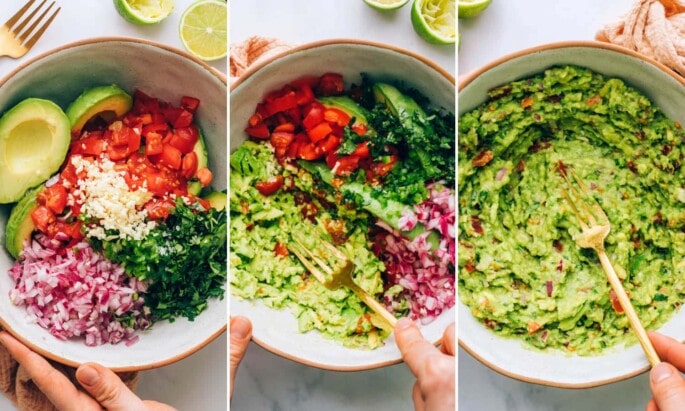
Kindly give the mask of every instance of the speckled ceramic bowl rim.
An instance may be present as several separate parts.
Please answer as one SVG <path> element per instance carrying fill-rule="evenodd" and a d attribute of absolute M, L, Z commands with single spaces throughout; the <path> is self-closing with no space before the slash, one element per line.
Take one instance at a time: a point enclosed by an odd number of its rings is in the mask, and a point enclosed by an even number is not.
<path fill-rule="evenodd" d="M 99 43 L 118 42 L 140 44 L 155 47 L 176 54 L 182 58 L 190 60 L 200 66 L 227 86 L 227 79 L 224 74 L 197 58 L 179 49 L 149 40 L 122 36 L 112 36 L 110 37 L 98 37 L 69 43 L 45 52 L 21 64 L 7 75 L 0 79 L 0 90 L 7 81 L 36 62 L 55 54 L 68 49 Z M 116 372 L 130 372 L 157 368 L 171 364 L 181 360 L 200 350 L 226 331 L 228 325 L 224 325 L 212 334 L 204 341 L 189 348 L 185 351 L 161 361 L 135 366 L 114 367 L 110 368 Z M 0 316 L 0 325 L 20 341 L 32 350 L 47 358 L 68 366 L 77 367 L 80 363 L 66 359 L 33 344 L 10 328 L 4 319 Z"/>
<path fill-rule="evenodd" d="M 443 68 L 433 61 L 421 55 L 403 48 L 387 44 L 356 39 L 328 39 L 304 44 L 300 45 L 271 57 L 250 67 L 246 72 L 234 81 L 231 85 L 230 90 L 231 92 L 246 79 L 264 67 L 283 57 L 307 50 L 334 45 L 347 44 L 374 47 L 383 49 L 406 55 L 422 62 L 437 72 L 444 77 L 455 86 L 455 78 Z M 400 363 L 402 359 L 383 361 L 357 366 L 330 366 L 294 356 L 271 345 L 253 336 L 253 341 L 264 349 L 289 360 L 312 367 L 335 371 L 359 371 L 375 369 Z M 439 344 L 439 340 L 434 342 L 435 345 Z"/>
<path fill-rule="evenodd" d="M 596 41 L 565 41 L 546 44 L 518 51 L 495 60 L 482 67 L 460 77 L 458 87 L 459 92 L 478 77 L 491 69 L 514 59 L 545 51 L 569 48 L 588 48 L 603 49 L 631 56 L 644 61 L 658 68 L 685 86 L 685 79 L 663 64 L 653 59 L 623 47 Z M 649 370 L 649 365 L 633 372 L 620 375 L 612 378 L 584 383 L 576 383 L 570 384 L 553 382 L 529 377 L 508 371 L 482 358 L 476 350 L 467 345 L 459 337 L 459 345 L 472 356 L 491 369 L 501 374 L 521 381 L 554 387 L 580 389 L 601 386 L 624 380 L 641 374 Z"/>

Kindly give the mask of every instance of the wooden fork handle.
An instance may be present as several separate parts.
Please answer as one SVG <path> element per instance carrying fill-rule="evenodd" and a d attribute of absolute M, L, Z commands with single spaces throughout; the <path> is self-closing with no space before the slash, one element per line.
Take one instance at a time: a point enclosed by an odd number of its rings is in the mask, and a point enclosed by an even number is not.
<path fill-rule="evenodd" d="M 394 329 L 397 319 L 379 302 L 375 298 L 355 284 L 352 287 L 353 290 L 365 304 L 375 312 L 384 318 L 392 327 Z"/>
<path fill-rule="evenodd" d="M 612 288 L 616 294 L 619 301 L 635 333 L 650 364 L 653 367 L 660 363 L 661 361 L 652 344 L 644 328 L 641 323 L 631 302 L 622 285 L 621 281 L 617 275 L 608 257 L 602 248 L 597 251 L 601 264 L 605 271 Z"/>

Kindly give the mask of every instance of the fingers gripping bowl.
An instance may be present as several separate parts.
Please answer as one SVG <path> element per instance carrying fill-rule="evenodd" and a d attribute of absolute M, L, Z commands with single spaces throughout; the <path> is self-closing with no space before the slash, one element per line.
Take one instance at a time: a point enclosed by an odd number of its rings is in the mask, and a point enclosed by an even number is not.
<path fill-rule="evenodd" d="M 0 84 L 0 111 L 4 112 L 28 98 L 49 100 L 64 109 L 85 90 L 114 84 L 132 95 L 139 90 L 162 101 L 172 102 L 175 106 L 183 96 L 194 96 L 201 102 L 194 116 L 194 122 L 204 137 L 209 165 L 214 172 L 213 189 L 222 190 L 226 188 L 226 134 L 227 92 L 225 76 L 205 64 L 183 52 L 147 41 L 125 38 L 101 38 L 67 45 L 38 57 L 6 76 Z M 137 332 L 139 339 L 133 344 L 106 344 L 90 347 L 78 339 L 59 340 L 38 325 L 27 320 L 27 308 L 13 305 L 7 297 L 15 282 L 7 273 L 15 262 L 8 252 L 3 252 L 0 256 L 0 294 L 6 297 L 0 299 L 0 320 L 3 326 L 23 342 L 39 353 L 57 361 L 70 365 L 91 361 L 100 363 L 117 371 L 128 371 L 152 368 L 168 364 L 188 356 L 210 342 L 225 330 L 227 321 L 225 300 L 210 298 L 206 308 L 192 321 L 182 317 L 172 321 L 156 321 L 151 328 Z M 10 245 L 4 235 L 12 205 L 3 205 L 0 216 L 0 230 L 3 234 L 3 245 Z M 132 149 L 134 153 L 143 153 L 142 149 Z"/>
<path fill-rule="evenodd" d="M 669 148 L 679 146 L 685 93 L 682 79 L 658 63 L 617 47 L 596 42 L 550 44 L 505 57 L 466 77 L 460 85 L 459 97 L 460 125 L 460 189 L 464 194 L 460 201 L 460 318 L 460 345 L 490 367 L 512 377 L 543 384 L 567 387 L 589 387 L 627 378 L 647 369 L 647 361 L 631 334 L 619 303 L 615 303 L 596 258 L 572 257 L 579 249 L 573 239 L 577 224 L 562 197 L 560 180 L 554 169 L 570 167 L 584 180 L 612 221 L 612 238 L 606 250 L 624 270 L 624 287 L 630 287 L 634 305 L 639 305 L 643 323 L 682 340 L 685 317 L 679 308 L 682 303 L 682 256 L 676 220 L 666 210 L 682 208 L 677 196 L 659 202 L 652 213 L 650 196 L 656 191 L 643 172 L 648 170 L 666 182 L 658 189 L 677 194 L 680 163 L 666 164 L 680 155 Z M 490 150 L 475 144 L 467 130 L 477 107 L 487 107 L 503 128 L 520 114 L 519 130 L 526 130 L 512 141 L 522 142 L 503 154 L 498 144 L 505 140 L 482 138 Z M 490 218 L 477 210 L 495 190 L 494 186 L 509 187 L 500 193 L 511 201 L 493 212 L 500 221 L 497 225 L 483 222 Z M 511 252 L 499 252 L 493 260 L 483 259 L 489 253 L 480 239 L 487 239 L 492 249 L 524 237 L 532 239 Z M 513 208 L 528 216 L 521 224 L 512 224 Z M 526 260 L 516 266 L 497 263 L 511 258 Z M 632 107 L 641 107 L 626 118 L 626 124 L 619 120 Z M 477 147 L 488 155 L 465 157 Z M 486 116 L 481 116 L 479 132 L 488 129 Z M 511 101 L 513 110 L 506 114 L 499 110 Z M 489 189 L 484 184 L 487 172 L 493 172 Z M 661 209 L 669 222 L 661 226 Z M 663 241 L 656 239 L 661 232 L 671 239 Z M 650 274 L 648 266 L 664 268 Z M 549 237 L 548 247 L 536 248 Z M 514 166 L 508 167 L 500 163 L 508 159 Z M 542 177 L 530 178 L 537 169 Z M 524 143 L 532 136 L 534 145 Z M 652 274 L 657 282 L 645 280 Z M 566 106 L 564 114 L 556 110 Z"/>
<path fill-rule="evenodd" d="M 454 105 L 454 79 L 431 62 L 411 53 L 388 46 L 352 40 L 333 40 L 304 45 L 278 56 L 250 70 L 247 74 L 231 86 L 231 153 L 235 152 L 248 138 L 244 131 L 257 106 L 269 94 L 296 80 L 308 77 L 320 77 L 331 72 L 341 75 L 347 87 L 351 84 L 360 84 L 363 72 L 376 81 L 400 82 L 423 93 L 435 107 L 442 107 L 450 110 Z M 318 332 L 299 332 L 298 319 L 289 309 L 278 310 L 265 306 L 263 302 L 231 297 L 231 315 L 244 315 L 252 319 L 254 327 L 253 335 L 256 342 L 272 352 L 302 363 L 326 369 L 341 370 L 357 370 L 374 368 L 398 362 L 401 358 L 391 335 L 380 347 L 371 350 L 345 347 L 340 342 L 325 338 Z M 433 322 L 423 326 L 422 331 L 429 340 L 437 342 L 448 324 L 454 321 L 454 308 L 443 311 Z M 232 228 L 231 235 L 232 248 L 239 240 L 238 235 Z M 231 253 L 231 264 L 237 255 Z M 233 185 L 233 166 L 232 162 L 231 179 Z"/>

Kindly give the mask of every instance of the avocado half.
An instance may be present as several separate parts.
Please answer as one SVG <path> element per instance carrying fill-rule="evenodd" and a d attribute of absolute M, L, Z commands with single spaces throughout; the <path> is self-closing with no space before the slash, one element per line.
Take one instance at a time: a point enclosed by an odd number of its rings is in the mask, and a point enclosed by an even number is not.
<path fill-rule="evenodd" d="M 29 240 L 35 228 L 31 215 L 34 210 L 38 207 L 37 200 L 37 196 L 44 188 L 44 184 L 40 185 L 27 191 L 18 203 L 12 209 L 6 227 L 5 237 L 7 250 L 14 259 L 18 259 L 20 253 L 23 249 L 25 241 Z"/>
<path fill-rule="evenodd" d="M 70 121 L 72 134 L 79 135 L 84 126 L 92 119 L 98 116 L 102 117 L 108 122 L 127 113 L 131 109 L 133 101 L 131 96 L 118 86 L 114 85 L 100 86 L 85 90 L 79 97 L 70 104 L 65 113 Z"/>
<path fill-rule="evenodd" d="M 58 170 L 64 160 L 70 144 L 70 124 L 67 117 L 60 107 L 51 101 L 35 98 L 30 98 L 20 102 L 4 114 L 0 119 L 0 204 L 17 202 L 29 188 L 33 187 L 46 180 Z"/>
<path fill-rule="evenodd" d="M 374 97 L 377 103 L 385 104 L 388 109 L 396 116 L 402 111 L 408 113 L 408 117 L 411 118 L 414 114 L 416 112 L 425 117 L 425 113 L 421 107 L 410 97 L 405 95 L 395 87 L 385 83 L 376 83 L 373 87 L 373 91 Z"/>

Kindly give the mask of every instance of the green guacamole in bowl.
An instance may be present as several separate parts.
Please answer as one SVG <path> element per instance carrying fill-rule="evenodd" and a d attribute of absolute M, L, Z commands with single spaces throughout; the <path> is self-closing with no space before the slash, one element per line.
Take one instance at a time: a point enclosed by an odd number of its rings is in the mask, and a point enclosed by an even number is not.
<path fill-rule="evenodd" d="M 594 250 L 578 248 L 574 240 L 580 231 L 578 222 L 562 195 L 563 180 L 555 169 L 561 166 L 573 169 L 602 207 L 611 222 L 611 231 L 605 242 L 607 252 L 645 328 L 654 330 L 664 324 L 681 305 L 685 294 L 685 198 L 682 142 L 685 136 L 680 124 L 671 120 L 642 93 L 619 79 L 576 66 L 560 65 L 549 68 L 542 73 L 490 89 L 486 102 L 460 115 L 458 127 L 459 201 L 459 297 L 475 318 L 498 335 L 523 339 L 528 346 L 582 355 L 597 355 L 608 347 L 635 342 L 629 322 L 611 290 Z"/>

